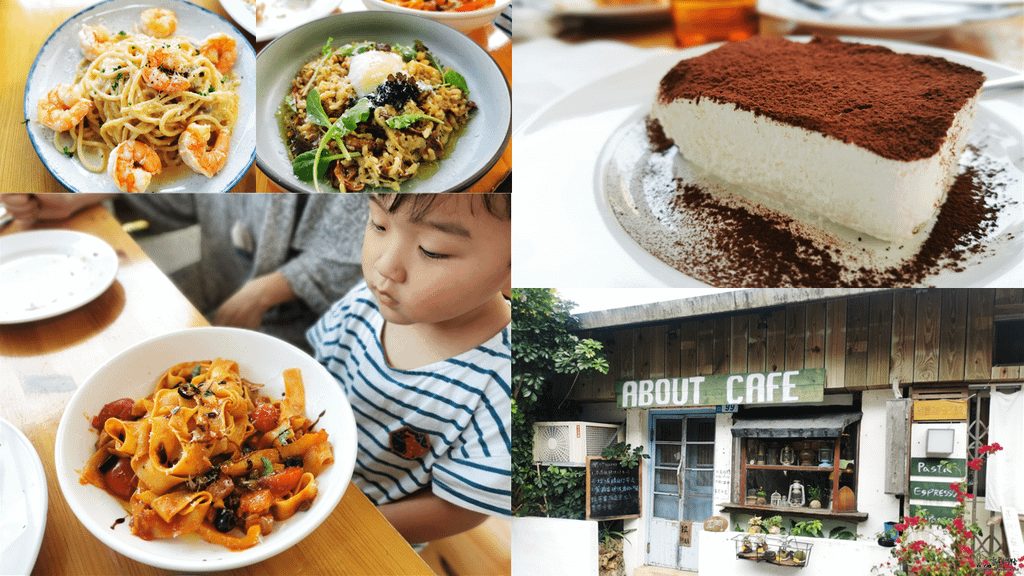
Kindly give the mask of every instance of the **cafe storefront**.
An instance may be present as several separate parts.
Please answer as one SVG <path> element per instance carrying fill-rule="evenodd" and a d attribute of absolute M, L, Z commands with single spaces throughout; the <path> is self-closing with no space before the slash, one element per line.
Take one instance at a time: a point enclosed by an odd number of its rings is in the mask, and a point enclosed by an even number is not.
<path fill-rule="evenodd" d="M 580 315 L 581 335 L 602 341 L 609 354 L 610 373 L 576 386 L 571 396 L 584 404 L 583 420 L 623 426 L 625 441 L 647 451 L 640 483 L 640 514 L 624 520 L 626 573 L 648 566 L 694 571 L 726 566 L 738 575 L 748 568 L 736 556 L 731 537 L 752 517 L 782 516 L 785 527 L 819 519 L 824 535 L 847 534 L 855 540 L 821 539 L 803 574 L 840 562 L 861 562 L 869 574 L 871 564 L 889 553 L 875 542 L 885 523 L 926 509 L 930 515 L 948 514 L 952 508 L 949 481 L 966 478 L 977 499 L 970 510 L 983 525 L 1001 512 L 986 510 L 986 495 L 999 494 L 1004 505 L 1016 502 L 994 478 L 967 472 L 964 464 L 1009 420 L 1021 417 L 992 409 L 993 400 L 1021 396 L 1022 367 L 1020 326 L 1024 317 L 1024 290 L 794 290 L 745 291 Z M 1005 537 L 999 524 L 976 543 L 976 550 L 999 555 Z M 1009 452 L 1016 463 L 1024 448 L 1018 444 Z M 936 468 L 941 460 L 954 462 L 951 472 Z"/>

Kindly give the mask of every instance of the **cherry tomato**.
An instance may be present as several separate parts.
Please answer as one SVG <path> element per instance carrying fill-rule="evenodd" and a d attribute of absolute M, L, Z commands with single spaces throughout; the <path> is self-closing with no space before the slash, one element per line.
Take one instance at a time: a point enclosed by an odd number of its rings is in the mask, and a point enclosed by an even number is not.
<path fill-rule="evenodd" d="M 104 478 L 108 489 L 115 495 L 126 500 L 130 498 L 136 488 L 138 479 L 130 464 L 129 458 L 120 458 L 116 464 L 108 471 L 105 474 Z"/>
<path fill-rule="evenodd" d="M 112 417 L 122 420 L 136 420 L 132 413 L 135 402 L 132 398 L 124 398 L 110 402 L 105 405 L 97 416 L 92 419 L 92 426 L 98 430 L 102 430 L 107 419 Z"/>
<path fill-rule="evenodd" d="M 280 413 L 278 408 L 271 404 L 261 404 L 253 413 L 251 418 L 255 428 L 261 432 L 267 432 L 273 430 L 278 424 Z"/>

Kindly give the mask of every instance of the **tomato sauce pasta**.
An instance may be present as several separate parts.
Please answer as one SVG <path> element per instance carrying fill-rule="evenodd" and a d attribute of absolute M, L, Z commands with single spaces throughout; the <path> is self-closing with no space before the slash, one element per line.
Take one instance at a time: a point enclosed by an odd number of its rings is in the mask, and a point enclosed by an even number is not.
<path fill-rule="evenodd" d="M 152 395 L 136 400 L 125 398 L 108 403 L 91 422 L 99 432 L 95 452 L 81 473 L 80 482 L 100 487 L 128 504 L 131 533 L 145 540 L 174 537 L 194 533 L 208 541 L 236 551 L 252 547 L 279 522 L 309 508 L 318 493 L 317 476 L 335 461 L 326 431 L 314 429 L 316 423 L 305 417 L 304 389 L 299 369 L 284 370 L 285 396 L 278 402 L 258 393 L 260 386 L 240 377 L 238 364 L 229 359 L 182 362 L 165 371 Z"/>

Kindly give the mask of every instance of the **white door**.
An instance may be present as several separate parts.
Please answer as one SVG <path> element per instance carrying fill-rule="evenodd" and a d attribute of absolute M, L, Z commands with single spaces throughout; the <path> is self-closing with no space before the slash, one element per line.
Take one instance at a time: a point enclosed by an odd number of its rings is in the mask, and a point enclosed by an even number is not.
<path fill-rule="evenodd" d="M 715 420 L 714 415 L 663 415 L 652 414 L 651 419 L 652 456 L 651 465 L 653 511 L 650 517 L 648 535 L 648 564 L 692 571 L 697 570 L 699 536 L 705 519 L 711 515 Z M 690 522 L 690 546 L 680 546 L 680 527 L 682 522 Z"/>

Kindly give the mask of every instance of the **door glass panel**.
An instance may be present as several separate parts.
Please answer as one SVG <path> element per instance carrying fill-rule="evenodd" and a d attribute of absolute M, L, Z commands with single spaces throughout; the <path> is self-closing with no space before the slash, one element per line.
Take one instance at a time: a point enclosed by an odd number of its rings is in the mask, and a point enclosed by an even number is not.
<path fill-rule="evenodd" d="M 702 522 L 712 515 L 712 499 L 709 497 L 687 497 L 684 502 L 684 516 L 683 520 L 687 520 L 695 522 Z"/>
<path fill-rule="evenodd" d="M 663 492 L 673 494 L 678 494 L 678 482 L 677 471 L 674 469 L 670 470 L 664 469 L 656 469 L 656 481 L 654 490 L 657 492 Z"/>
<path fill-rule="evenodd" d="M 686 470 L 684 478 L 685 480 L 685 493 L 686 497 L 695 496 L 710 496 L 712 493 L 713 470 Z"/>
<path fill-rule="evenodd" d="M 656 422 L 656 440 L 666 442 L 680 442 L 682 439 L 682 420 L 678 419 L 658 419 Z"/>
<path fill-rule="evenodd" d="M 687 444 L 687 468 L 708 468 L 713 467 L 714 461 L 714 444 Z"/>
<path fill-rule="evenodd" d="M 687 442 L 714 442 L 714 436 L 715 420 L 712 418 L 691 418 L 687 419 Z"/>
<path fill-rule="evenodd" d="M 656 454 L 655 465 L 660 466 L 671 465 L 676 466 L 679 464 L 680 458 L 681 446 L 678 444 L 663 444 L 659 443 L 656 447 Z"/>
<path fill-rule="evenodd" d="M 657 517 L 672 520 L 678 520 L 679 502 L 679 498 L 676 496 L 654 494 L 654 516 Z"/>

